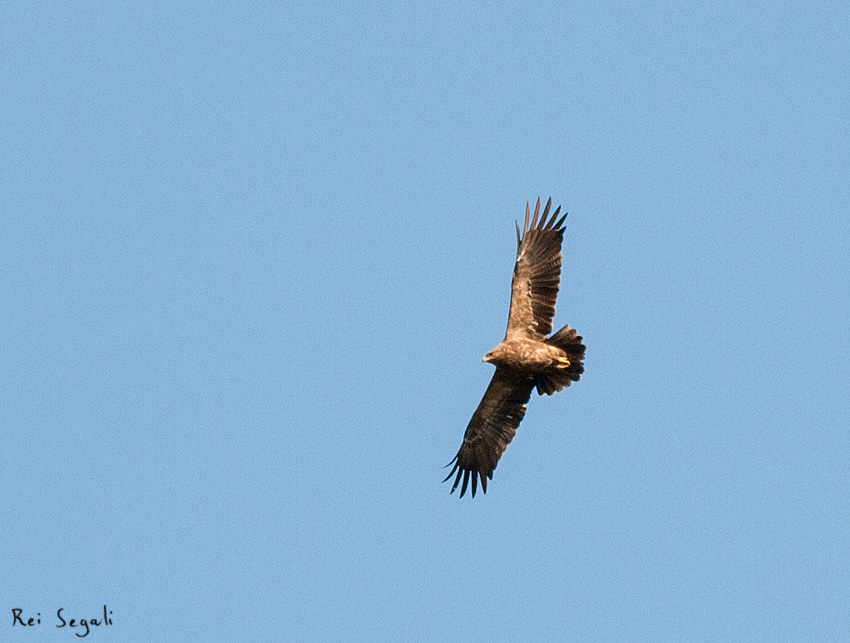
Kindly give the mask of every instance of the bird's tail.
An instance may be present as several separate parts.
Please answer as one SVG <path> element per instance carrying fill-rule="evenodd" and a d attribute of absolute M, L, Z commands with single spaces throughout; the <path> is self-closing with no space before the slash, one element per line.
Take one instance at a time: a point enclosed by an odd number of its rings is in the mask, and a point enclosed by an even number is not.
<path fill-rule="evenodd" d="M 551 395 L 568 386 L 574 381 L 578 381 L 584 370 L 583 360 L 586 347 L 582 342 L 582 337 L 578 335 L 576 330 L 571 328 L 567 325 L 544 341 L 548 344 L 555 346 L 563 350 L 571 365 L 565 368 L 550 367 L 546 372 L 535 375 L 535 383 L 539 395 L 547 394 Z"/>

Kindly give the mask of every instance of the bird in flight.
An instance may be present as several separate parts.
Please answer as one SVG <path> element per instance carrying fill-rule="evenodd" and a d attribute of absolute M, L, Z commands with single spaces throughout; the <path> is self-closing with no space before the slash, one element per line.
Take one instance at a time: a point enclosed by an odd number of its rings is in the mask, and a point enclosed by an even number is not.
<path fill-rule="evenodd" d="M 516 224 L 518 250 L 513 275 L 509 315 L 505 340 L 484 356 L 483 361 L 493 363 L 496 371 L 477 409 L 468 424 L 460 450 L 449 465 L 455 464 L 444 483 L 457 473 L 451 490 L 453 494 L 462 478 L 460 497 L 464 495 L 471 479 L 472 497 L 476 492 L 479 477 L 484 494 L 502 453 L 513 438 L 526 410 L 526 405 L 535 386 L 539 395 L 551 395 L 578 380 L 584 371 L 583 362 L 585 347 L 575 329 L 565 326 L 550 336 L 560 278 L 565 214 L 558 220 L 559 206 L 549 218 L 551 197 L 540 216 L 540 198 L 530 221 L 528 202 L 522 232 Z"/>

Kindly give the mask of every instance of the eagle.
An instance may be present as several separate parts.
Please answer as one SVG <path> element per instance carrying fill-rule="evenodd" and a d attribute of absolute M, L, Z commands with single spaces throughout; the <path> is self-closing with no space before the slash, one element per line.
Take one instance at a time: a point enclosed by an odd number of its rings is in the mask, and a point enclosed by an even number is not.
<path fill-rule="evenodd" d="M 565 214 L 559 219 L 560 205 L 549 218 L 551 198 L 547 201 L 541 217 L 539 197 L 532 217 L 529 221 L 530 206 L 527 202 L 522 234 L 516 221 L 517 253 L 512 282 L 510 307 L 505 339 L 482 359 L 496 365 L 496 371 L 465 432 L 462 444 L 456 456 L 447 466 L 455 465 L 443 483 L 457 473 L 450 493 L 455 491 L 462 478 L 460 497 L 464 496 L 470 481 L 473 498 L 476 493 L 479 478 L 484 493 L 502 454 L 513 438 L 525 414 L 532 390 L 536 388 L 539 395 L 551 395 L 578 380 L 584 371 L 583 360 L 586 348 L 576 330 L 567 325 L 550 336 L 560 278 Z"/>

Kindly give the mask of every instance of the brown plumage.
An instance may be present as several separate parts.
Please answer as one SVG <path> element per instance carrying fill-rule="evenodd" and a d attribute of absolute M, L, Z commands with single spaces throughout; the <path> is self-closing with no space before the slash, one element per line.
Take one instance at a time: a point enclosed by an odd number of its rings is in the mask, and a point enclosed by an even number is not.
<path fill-rule="evenodd" d="M 450 464 L 455 464 L 444 482 L 456 474 L 451 493 L 455 491 L 462 478 L 461 497 L 465 494 L 471 478 L 472 497 L 476 493 L 479 477 L 483 492 L 502 454 L 514 436 L 525 412 L 532 390 L 536 387 L 539 395 L 551 395 L 579 379 L 584 370 L 583 361 L 585 347 L 574 329 L 566 326 L 550 337 L 560 277 L 565 214 L 558 220 L 559 206 L 549 219 L 550 197 L 539 220 L 540 202 L 538 198 L 533 217 L 529 223 L 530 208 L 527 203 L 522 234 L 517 223 L 517 256 L 513 276 L 509 317 L 505 339 L 484 357 L 484 361 L 495 363 L 496 371 L 466 430 L 461 448 Z"/>

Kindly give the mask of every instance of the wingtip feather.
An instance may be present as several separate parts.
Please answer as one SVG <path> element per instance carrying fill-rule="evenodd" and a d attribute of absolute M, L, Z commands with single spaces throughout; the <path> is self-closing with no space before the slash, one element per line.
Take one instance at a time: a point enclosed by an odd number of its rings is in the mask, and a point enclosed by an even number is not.
<path fill-rule="evenodd" d="M 551 204 L 551 196 L 547 201 L 546 205 L 545 205 L 541 220 L 539 225 L 540 229 L 547 229 L 547 218 L 550 210 Z"/>
<path fill-rule="evenodd" d="M 558 220 L 554 227 L 559 230 L 562 228 L 564 222 L 567 217 L 568 213 L 564 213 L 562 217 Z M 557 211 L 555 215 L 556 217 L 557 215 Z M 560 206 L 559 209 L 560 211 Z"/>
<path fill-rule="evenodd" d="M 558 218 L 561 208 L 560 204 L 554 211 L 547 227 L 547 229 L 552 230 L 557 230 L 558 226 L 557 222 Z"/>
<path fill-rule="evenodd" d="M 463 481 L 460 493 L 461 499 L 465 494 L 468 486 L 470 475 L 470 470 L 462 470 L 464 474 L 463 477 Z M 459 475 L 461 473 L 459 470 Z"/>
<path fill-rule="evenodd" d="M 523 238 L 528 230 L 529 220 L 530 208 L 530 204 L 527 200 L 525 215 L 523 230 Z"/>
<path fill-rule="evenodd" d="M 531 229 L 533 229 L 537 226 L 538 218 L 540 207 L 540 198 L 537 199 L 535 210 L 531 224 Z"/>
<path fill-rule="evenodd" d="M 453 494 L 457 487 L 460 481 L 463 470 L 458 468 L 457 473 L 457 477 L 456 477 L 454 482 L 450 493 L 452 493 Z"/>
<path fill-rule="evenodd" d="M 483 495 L 487 493 L 487 479 L 492 480 L 493 474 L 493 468 L 487 472 L 461 468 L 457 461 L 457 455 L 452 461 L 443 467 L 444 468 L 454 464 L 454 466 L 447 476 L 441 481 L 444 483 L 448 481 L 454 476 L 455 478 L 450 491 L 450 495 L 454 493 L 460 485 L 459 497 L 462 498 L 469 489 L 471 493 L 472 498 L 477 494 L 479 479 Z"/>

